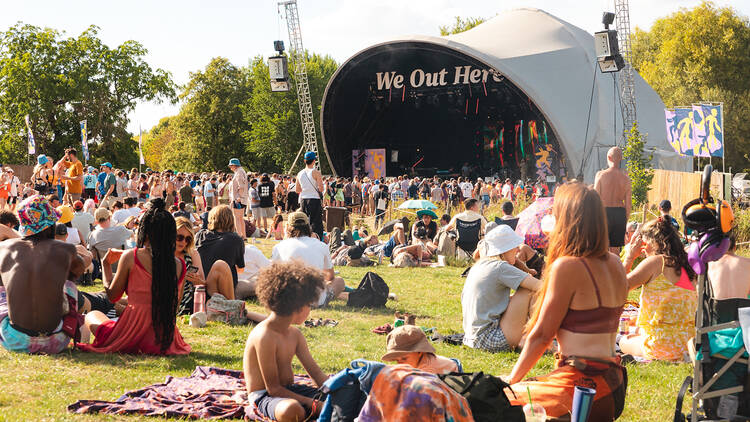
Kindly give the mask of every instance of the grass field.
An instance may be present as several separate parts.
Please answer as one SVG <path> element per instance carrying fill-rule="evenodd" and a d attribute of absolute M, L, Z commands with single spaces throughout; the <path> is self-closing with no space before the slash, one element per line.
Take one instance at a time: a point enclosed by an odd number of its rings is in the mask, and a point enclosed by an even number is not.
<path fill-rule="evenodd" d="M 197 364 L 241 369 L 243 346 L 251 326 L 232 327 L 216 323 L 197 329 L 187 326 L 182 318 L 178 322 L 179 329 L 194 351 L 186 357 L 161 357 L 118 355 L 100 355 L 70 351 L 54 356 L 32 356 L 12 354 L 0 348 L 0 420 L 21 421 L 155 420 L 151 418 L 127 416 L 74 415 L 67 413 L 66 406 L 80 399 L 115 400 L 125 391 L 164 381 L 166 376 L 188 376 Z M 388 303 L 387 309 L 377 310 L 349 309 L 339 300 L 327 309 L 312 311 L 312 318 L 331 318 L 341 322 L 336 328 L 302 328 L 315 358 L 324 371 L 332 373 L 342 369 L 354 358 L 378 360 L 385 351 L 385 337 L 370 333 L 371 328 L 393 321 L 393 312 L 397 310 L 418 314 L 417 324 L 428 327 L 435 327 L 443 334 L 455 333 L 461 329 L 460 295 L 464 278 L 460 278 L 461 268 L 451 267 L 440 268 L 396 269 L 383 266 L 375 268 L 398 297 L 398 301 Z M 690 365 L 653 363 L 628 366 L 629 384 L 626 408 L 621 421 L 671 421 L 676 394 L 684 378 L 690 371 Z M 436 344 L 438 354 L 460 358 L 466 371 L 482 371 L 497 375 L 508 374 L 517 358 L 515 353 L 490 354 L 464 347 Z M 355 286 L 368 269 L 343 267 L 337 268 L 350 286 Z M 532 374 L 546 373 L 552 366 L 552 358 L 546 355 L 534 369 Z M 259 245 L 269 256 L 273 241 L 262 241 Z M 256 302 L 250 301 L 247 306 L 252 310 L 263 311 Z M 301 365 L 295 361 L 295 372 L 302 371 Z"/>

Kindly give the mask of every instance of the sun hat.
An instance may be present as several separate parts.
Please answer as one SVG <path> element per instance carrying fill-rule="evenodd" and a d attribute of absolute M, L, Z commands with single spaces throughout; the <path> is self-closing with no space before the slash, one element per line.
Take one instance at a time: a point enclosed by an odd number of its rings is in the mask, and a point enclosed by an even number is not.
<path fill-rule="evenodd" d="M 108 162 L 103 162 L 105 163 L 102 163 L 100 167 L 107 167 L 111 169 L 113 168 L 112 164 Z"/>
<path fill-rule="evenodd" d="M 304 213 L 300 211 L 297 211 L 289 214 L 288 219 L 290 225 L 297 227 L 302 226 L 309 225 L 309 220 L 308 216 Z"/>
<path fill-rule="evenodd" d="M 60 216 L 58 220 L 58 223 L 63 224 L 65 224 L 73 220 L 73 212 L 72 208 L 68 205 L 62 205 L 58 207 L 57 206 L 57 210 L 60 214 Z"/>
<path fill-rule="evenodd" d="M 37 161 L 39 165 L 43 165 L 47 163 L 48 162 L 48 158 L 43 154 L 39 154 L 37 158 Z"/>
<path fill-rule="evenodd" d="M 73 203 L 73 209 L 76 211 L 80 211 L 83 209 L 84 205 L 80 200 L 78 200 Z"/>
<path fill-rule="evenodd" d="M 52 207 L 45 197 L 39 195 L 34 195 L 21 202 L 17 211 L 20 223 L 20 230 L 24 236 L 34 235 L 55 224 L 60 217 L 59 212 Z"/>
<path fill-rule="evenodd" d="M 405 354 L 417 352 L 436 354 L 435 348 L 430 343 L 425 334 L 421 328 L 413 325 L 403 325 L 392 330 L 387 337 L 387 352 L 381 358 L 382 361 L 393 361 Z"/>
<path fill-rule="evenodd" d="M 96 222 L 105 221 L 111 217 L 111 212 L 107 209 L 102 207 L 95 210 L 94 217 L 96 221 Z"/>
<path fill-rule="evenodd" d="M 422 216 L 427 215 L 431 216 L 433 219 L 437 219 L 438 217 L 435 212 L 429 209 L 423 209 L 416 212 L 418 218 L 422 218 Z"/>
<path fill-rule="evenodd" d="M 307 151 L 304 156 L 304 160 L 313 160 L 317 159 L 316 153 L 313 151 Z"/>
<path fill-rule="evenodd" d="M 238 158 L 233 158 L 229 160 L 228 166 L 240 166 L 240 162 Z"/>
<path fill-rule="evenodd" d="M 519 246 L 523 243 L 524 238 L 517 234 L 515 232 L 510 226 L 505 225 L 501 225 L 488 233 L 485 237 L 485 243 L 487 246 L 487 251 L 486 256 L 494 256 L 499 255 Z"/>

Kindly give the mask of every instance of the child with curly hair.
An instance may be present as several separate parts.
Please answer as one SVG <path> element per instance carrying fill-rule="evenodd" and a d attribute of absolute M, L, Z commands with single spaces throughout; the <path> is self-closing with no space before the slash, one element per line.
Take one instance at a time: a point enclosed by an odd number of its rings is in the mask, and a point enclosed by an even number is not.
<path fill-rule="evenodd" d="M 270 311 L 270 315 L 250 332 L 246 344 L 243 359 L 243 367 L 249 399 L 263 416 L 282 422 L 289 421 L 302 421 L 311 416 L 317 416 L 322 406 L 321 402 L 315 399 L 318 390 L 313 387 L 294 383 L 294 375 L 291 363 L 295 355 L 317 386 L 321 386 L 327 378 L 311 355 L 304 337 L 298 328 L 291 325 L 304 323 L 310 312 L 310 305 L 317 300 L 324 285 L 322 273 L 297 261 L 275 262 L 260 272 L 256 289 L 257 298 Z"/>

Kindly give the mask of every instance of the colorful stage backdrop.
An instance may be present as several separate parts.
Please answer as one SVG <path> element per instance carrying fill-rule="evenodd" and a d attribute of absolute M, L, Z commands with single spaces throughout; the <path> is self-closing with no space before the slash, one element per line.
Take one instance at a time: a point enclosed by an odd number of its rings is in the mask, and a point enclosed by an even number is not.
<path fill-rule="evenodd" d="M 665 109 L 665 115 L 667 135 L 667 140 L 674 150 L 683 156 L 709 157 L 710 156 L 723 157 L 724 150 L 722 105 L 694 105 L 690 107 L 677 107 L 673 110 Z"/>

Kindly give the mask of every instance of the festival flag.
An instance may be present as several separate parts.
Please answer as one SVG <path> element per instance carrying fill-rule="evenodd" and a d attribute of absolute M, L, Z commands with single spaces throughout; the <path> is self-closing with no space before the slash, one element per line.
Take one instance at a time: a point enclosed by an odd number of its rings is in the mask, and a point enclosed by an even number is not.
<path fill-rule="evenodd" d="M 82 151 L 85 158 L 85 162 L 89 160 L 89 154 L 87 138 L 87 120 L 84 120 L 80 122 L 81 139 L 82 145 Z"/>
<path fill-rule="evenodd" d="M 679 142 L 679 138 L 677 133 L 676 114 L 675 110 L 665 109 L 665 116 L 666 126 L 667 140 L 671 147 L 680 155 L 684 155 L 680 148 Z"/>
<path fill-rule="evenodd" d="M 723 157 L 723 120 L 722 105 L 710 105 L 702 104 L 692 106 L 693 116 L 693 121 L 695 126 L 694 133 L 694 146 L 700 149 L 701 157 L 716 156 Z"/>
<path fill-rule="evenodd" d="M 30 119 L 29 114 L 25 115 L 25 122 L 27 127 L 28 133 L 28 154 L 32 155 L 36 153 L 34 136 L 30 126 Z"/>
<path fill-rule="evenodd" d="M 142 128 L 139 127 L 139 149 L 140 163 L 141 165 L 145 165 L 145 160 L 142 151 Z"/>

